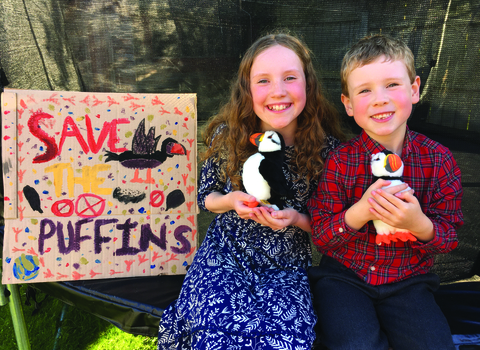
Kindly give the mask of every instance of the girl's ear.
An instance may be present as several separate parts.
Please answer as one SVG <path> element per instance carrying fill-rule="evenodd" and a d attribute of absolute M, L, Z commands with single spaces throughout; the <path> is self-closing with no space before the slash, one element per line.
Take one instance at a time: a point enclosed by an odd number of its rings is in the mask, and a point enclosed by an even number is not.
<path fill-rule="evenodd" d="M 419 96 L 420 88 L 420 77 L 418 76 L 417 75 L 412 85 L 412 103 L 415 104 L 418 102 L 419 102 L 420 94 Z"/>
<path fill-rule="evenodd" d="M 343 94 L 341 94 L 341 100 L 345 107 L 347 115 L 352 116 L 353 116 L 353 109 L 351 104 L 351 100 L 346 96 Z"/>

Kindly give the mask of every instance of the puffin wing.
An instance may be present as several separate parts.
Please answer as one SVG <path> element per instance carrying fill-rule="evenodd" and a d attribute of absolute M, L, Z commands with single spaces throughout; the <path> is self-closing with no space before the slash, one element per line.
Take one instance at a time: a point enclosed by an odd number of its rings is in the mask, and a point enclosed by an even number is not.
<path fill-rule="evenodd" d="M 291 191 L 289 187 L 285 178 L 281 164 L 276 163 L 266 158 L 260 162 L 259 171 L 260 173 L 267 182 L 271 188 L 271 190 L 275 192 L 281 196 L 291 197 Z"/>

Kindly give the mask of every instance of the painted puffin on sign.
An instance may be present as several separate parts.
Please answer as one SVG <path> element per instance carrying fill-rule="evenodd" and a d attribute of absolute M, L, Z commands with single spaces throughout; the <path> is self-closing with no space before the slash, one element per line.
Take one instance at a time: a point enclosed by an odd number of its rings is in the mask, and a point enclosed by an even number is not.
<path fill-rule="evenodd" d="M 132 150 L 125 151 L 119 154 L 108 151 L 107 150 L 105 162 L 114 161 L 119 161 L 123 167 L 138 169 L 155 168 L 162 164 L 167 158 L 177 155 L 186 155 L 186 150 L 184 146 L 172 138 L 165 139 L 162 143 L 161 150 L 157 150 L 157 146 L 161 136 L 155 137 L 155 126 L 150 127 L 148 134 L 145 134 L 145 119 L 143 119 L 138 126 L 132 141 Z"/>

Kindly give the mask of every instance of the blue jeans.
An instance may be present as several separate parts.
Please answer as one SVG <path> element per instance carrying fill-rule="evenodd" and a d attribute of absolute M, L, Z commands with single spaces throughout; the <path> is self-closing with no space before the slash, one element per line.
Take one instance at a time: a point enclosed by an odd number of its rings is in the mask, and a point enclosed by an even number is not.
<path fill-rule="evenodd" d="M 455 350 L 449 326 L 443 314 L 434 299 L 432 292 L 438 288 L 439 280 L 437 275 L 430 273 L 409 278 L 400 282 L 377 286 L 367 284 L 357 276 L 354 272 L 332 258 L 323 256 L 320 265 L 309 270 L 309 276 L 314 298 L 314 305 L 318 317 L 317 330 L 322 344 L 331 350 L 387 350 L 390 346 L 395 350 Z"/>

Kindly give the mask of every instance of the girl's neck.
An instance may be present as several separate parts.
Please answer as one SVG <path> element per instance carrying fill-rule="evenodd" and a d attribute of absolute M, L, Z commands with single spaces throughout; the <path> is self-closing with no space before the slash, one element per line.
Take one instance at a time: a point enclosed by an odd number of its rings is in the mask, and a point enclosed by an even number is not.
<path fill-rule="evenodd" d="M 297 127 L 297 124 L 292 122 L 288 125 L 287 126 L 280 129 L 275 129 L 268 125 L 262 125 L 262 131 L 264 132 L 270 130 L 274 131 L 281 134 L 285 142 L 285 146 L 290 146 L 294 145 L 295 141 L 295 135 Z"/>

